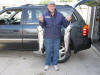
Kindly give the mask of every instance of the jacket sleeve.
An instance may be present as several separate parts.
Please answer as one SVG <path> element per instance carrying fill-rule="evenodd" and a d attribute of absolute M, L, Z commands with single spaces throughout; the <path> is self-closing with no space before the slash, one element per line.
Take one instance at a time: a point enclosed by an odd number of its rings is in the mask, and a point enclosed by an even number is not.
<path fill-rule="evenodd" d="M 46 23 L 45 20 L 44 16 L 45 18 L 44 13 L 43 16 L 44 21 L 42 22 L 39 21 L 39 25 L 43 27 L 42 28 L 46 27 Z"/>
<path fill-rule="evenodd" d="M 62 24 L 65 28 L 69 25 L 70 21 L 69 23 L 63 15 L 62 18 Z"/>

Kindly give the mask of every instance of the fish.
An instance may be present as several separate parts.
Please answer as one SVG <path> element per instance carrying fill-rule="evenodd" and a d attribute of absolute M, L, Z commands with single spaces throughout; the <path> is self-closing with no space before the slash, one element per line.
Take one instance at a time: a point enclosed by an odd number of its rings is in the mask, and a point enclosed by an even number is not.
<path fill-rule="evenodd" d="M 38 32 L 38 36 L 39 48 L 38 52 L 42 54 L 43 44 L 44 40 L 44 36 L 42 35 L 44 35 L 44 31 L 42 27 L 39 25 L 37 28 Z"/>
<path fill-rule="evenodd" d="M 66 28 L 65 28 L 64 32 L 65 30 L 64 37 L 64 41 L 65 49 L 65 53 L 68 51 L 70 39 L 70 33 L 71 29 L 72 29 L 70 25 Z"/>

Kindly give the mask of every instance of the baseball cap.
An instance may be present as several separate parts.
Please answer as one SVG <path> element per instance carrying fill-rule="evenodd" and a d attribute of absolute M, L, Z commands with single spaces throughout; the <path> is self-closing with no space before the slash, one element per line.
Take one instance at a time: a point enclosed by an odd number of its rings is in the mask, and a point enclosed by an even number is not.
<path fill-rule="evenodd" d="M 50 1 L 49 0 L 48 5 L 55 5 L 55 2 L 54 1 Z"/>

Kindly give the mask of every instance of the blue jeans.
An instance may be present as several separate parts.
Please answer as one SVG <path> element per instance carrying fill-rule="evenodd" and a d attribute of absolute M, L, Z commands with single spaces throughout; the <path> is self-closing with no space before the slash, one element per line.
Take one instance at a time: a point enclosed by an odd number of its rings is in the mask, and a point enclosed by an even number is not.
<path fill-rule="evenodd" d="M 53 65 L 57 65 L 58 63 L 59 53 L 60 43 L 60 39 L 54 39 L 48 38 L 44 38 L 44 44 L 46 52 L 46 56 L 45 61 L 46 59 L 45 64 L 46 65 L 51 65 L 51 56 L 53 55 L 53 64 L 52 62 Z"/>

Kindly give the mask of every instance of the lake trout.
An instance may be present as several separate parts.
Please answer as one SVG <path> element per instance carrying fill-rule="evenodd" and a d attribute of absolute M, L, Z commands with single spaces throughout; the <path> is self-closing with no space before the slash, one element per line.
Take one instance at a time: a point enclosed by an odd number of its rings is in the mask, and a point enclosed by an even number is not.
<path fill-rule="evenodd" d="M 67 52 L 69 47 L 70 37 L 71 26 L 69 25 L 66 29 L 65 27 L 64 39 L 65 51 L 66 52 Z"/>
<path fill-rule="evenodd" d="M 39 44 L 39 51 L 38 49 L 39 53 L 42 53 L 43 45 L 43 39 L 44 41 L 43 37 L 44 39 L 43 34 L 44 36 L 43 32 L 43 28 L 40 26 L 37 27 L 38 33 L 38 38 L 39 42 L 38 40 Z"/>

